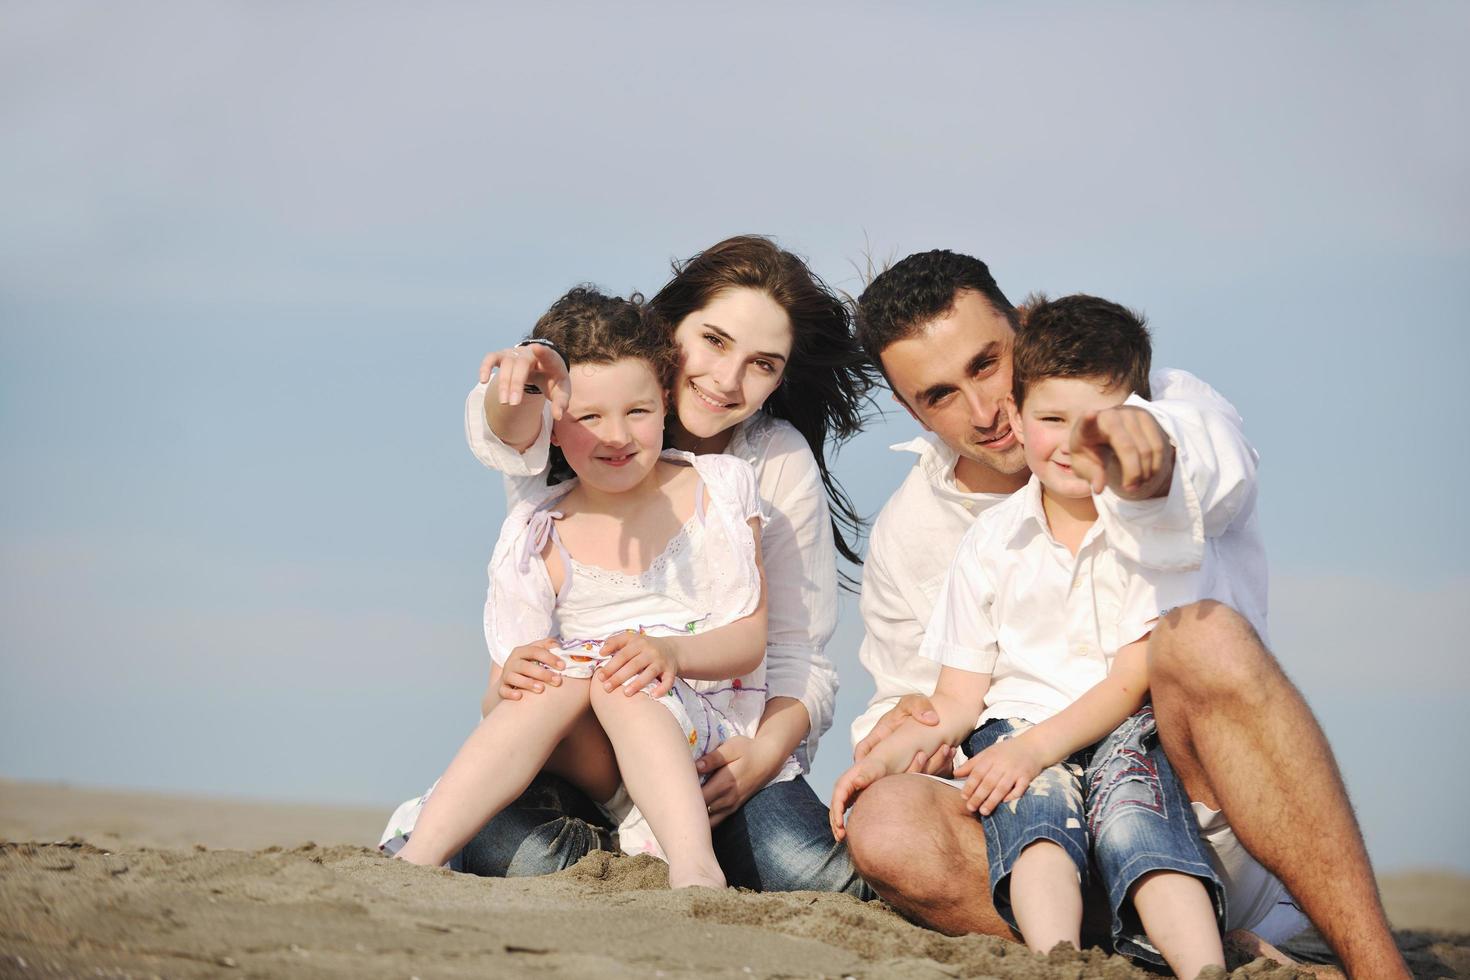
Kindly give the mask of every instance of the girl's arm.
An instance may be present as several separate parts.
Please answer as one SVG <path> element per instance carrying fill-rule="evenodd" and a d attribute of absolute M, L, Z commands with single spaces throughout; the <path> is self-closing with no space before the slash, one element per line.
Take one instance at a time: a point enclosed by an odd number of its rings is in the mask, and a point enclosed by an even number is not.
<path fill-rule="evenodd" d="M 758 602 L 750 614 L 732 623 L 703 633 L 686 636 L 657 637 L 629 632 L 611 637 L 602 645 L 602 653 L 612 657 L 597 674 L 608 692 L 623 684 L 630 697 L 651 682 L 660 681 L 655 697 L 666 693 L 674 678 L 681 677 L 697 680 L 722 680 L 741 676 L 756 670 L 764 659 L 767 623 L 767 591 L 765 577 L 762 571 Z M 751 518 L 750 525 L 755 536 L 756 567 L 760 568 L 760 520 Z"/>
<path fill-rule="evenodd" d="M 1118 650 L 1109 675 L 1055 716 L 1006 741 L 995 744 L 956 769 L 956 776 L 969 776 L 963 791 L 969 809 L 988 815 L 1000 803 L 1018 799 L 1040 772 L 1106 736 L 1142 705 L 1148 689 L 1146 657 L 1147 635 Z"/>

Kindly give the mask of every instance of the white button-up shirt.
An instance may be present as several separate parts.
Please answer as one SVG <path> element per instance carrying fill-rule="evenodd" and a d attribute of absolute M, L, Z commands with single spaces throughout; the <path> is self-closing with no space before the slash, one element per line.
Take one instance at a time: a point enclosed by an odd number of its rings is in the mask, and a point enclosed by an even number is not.
<path fill-rule="evenodd" d="M 1043 508 L 1041 482 L 1033 475 L 1025 487 L 981 516 L 963 536 L 921 643 L 920 655 L 945 666 L 992 675 L 979 723 L 994 718 L 1020 718 L 1038 724 L 1066 708 L 1108 675 L 1117 650 L 1150 632 L 1161 611 L 1195 600 L 1194 572 L 1146 570 L 1109 545 L 1108 518 L 1101 518 L 1088 529 L 1075 556 L 1051 534 Z"/>
<path fill-rule="evenodd" d="M 1201 598 L 1217 598 L 1243 613 L 1265 638 L 1267 566 L 1255 514 L 1257 455 L 1245 440 L 1240 419 L 1233 406 L 1208 385 L 1184 371 L 1161 369 L 1150 374 L 1154 402 L 1129 401 L 1151 411 L 1176 449 L 1173 481 L 1165 498 L 1139 502 L 1124 501 L 1109 490 L 1094 499 L 1116 531 L 1111 543 L 1120 553 L 1146 567 L 1201 567 L 1210 542 L 1220 560 L 1196 582 Z M 934 437 L 924 437 L 893 448 L 919 454 L 919 460 L 880 513 L 874 525 L 865 562 L 860 608 L 866 632 L 858 656 L 875 681 L 876 693 L 850 730 L 854 745 L 907 693 L 934 694 L 940 666 L 918 654 L 923 634 L 961 540 L 979 514 L 1007 499 L 1007 495 L 965 493 L 953 482 L 957 454 Z"/>
<path fill-rule="evenodd" d="M 808 771 L 820 737 L 831 727 L 839 678 L 824 651 L 835 628 L 837 582 L 835 552 L 826 494 L 816 460 L 802 435 L 787 422 L 758 413 L 738 425 L 727 451 L 751 464 L 756 474 L 760 501 L 767 521 L 761 535 L 762 562 L 766 578 L 768 621 L 766 673 L 768 697 L 786 697 L 801 701 L 811 719 L 811 731 L 794 753 L 804 773 Z M 468 394 L 465 410 L 466 437 L 473 454 L 485 465 L 504 474 L 509 505 L 544 487 L 548 465 L 551 422 L 550 405 L 545 405 L 539 438 L 523 454 L 505 444 L 491 430 L 483 412 L 487 385 L 480 384 Z"/>

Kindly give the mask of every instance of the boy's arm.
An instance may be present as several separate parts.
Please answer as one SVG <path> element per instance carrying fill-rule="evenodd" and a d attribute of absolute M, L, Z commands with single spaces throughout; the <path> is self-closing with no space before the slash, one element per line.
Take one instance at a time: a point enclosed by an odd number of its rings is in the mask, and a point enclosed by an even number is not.
<path fill-rule="evenodd" d="M 829 811 L 831 826 L 838 840 L 844 837 L 843 816 L 852 799 L 881 776 L 904 772 L 932 756 L 942 745 L 956 745 L 969 735 L 980 712 L 992 675 L 944 666 L 932 702 L 939 719 L 938 725 L 929 725 L 907 720 L 875 745 L 840 777 L 833 789 Z"/>
<path fill-rule="evenodd" d="M 969 775 L 963 791 L 969 809 L 988 815 L 999 803 L 1019 798 L 1036 775 L 1080 749 L 1093 744 L 1109 734 L 1141 705 L 1148 691 L 1146 659 L 1147 635 L 1118 650 L 1109 675 L 1055 716 L 1006 741 L 999 742 L 959 767 L 955 775 Z"/>

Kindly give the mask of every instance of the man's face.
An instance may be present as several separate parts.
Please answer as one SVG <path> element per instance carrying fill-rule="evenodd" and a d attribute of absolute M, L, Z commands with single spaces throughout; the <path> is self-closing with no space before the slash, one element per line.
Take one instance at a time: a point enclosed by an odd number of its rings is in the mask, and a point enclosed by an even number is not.
<path fill-rule="evenodd" d="M 1025 470 L 1024 450 L 1012 431 L 1003 405 L 1011 389 L 1013 330 L 1008 320 L 975 290 L 959 290 L 951 310 L 921 327 L 919 333 L 889 345 L 879 356 L 898 400 L 925 429 L 934 433 L 962 457 L 955 474 L 973 489 L 991 489 L 999 484 L 1011 490 Z"/>

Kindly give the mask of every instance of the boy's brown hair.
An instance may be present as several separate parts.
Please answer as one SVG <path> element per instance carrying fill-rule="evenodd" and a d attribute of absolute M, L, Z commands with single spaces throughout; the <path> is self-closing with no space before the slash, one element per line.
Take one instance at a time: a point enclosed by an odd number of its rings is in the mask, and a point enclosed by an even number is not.
<path fill-rule="evenodd" d="M 1103 378 L 1111 385 L 1124 385 L 1144 399 L 1151 397 L 1149 382 L 1151 344 L 1145 318 L 1139 313 L 1099 297 L 1076 293 L 1053 301 L 1040 294 L 1032 294 L 1019 308 L 1021 322 L 1013 350 L 1013 399 L 1021 407 L 1028 386 L 1049 378 Z"/>

